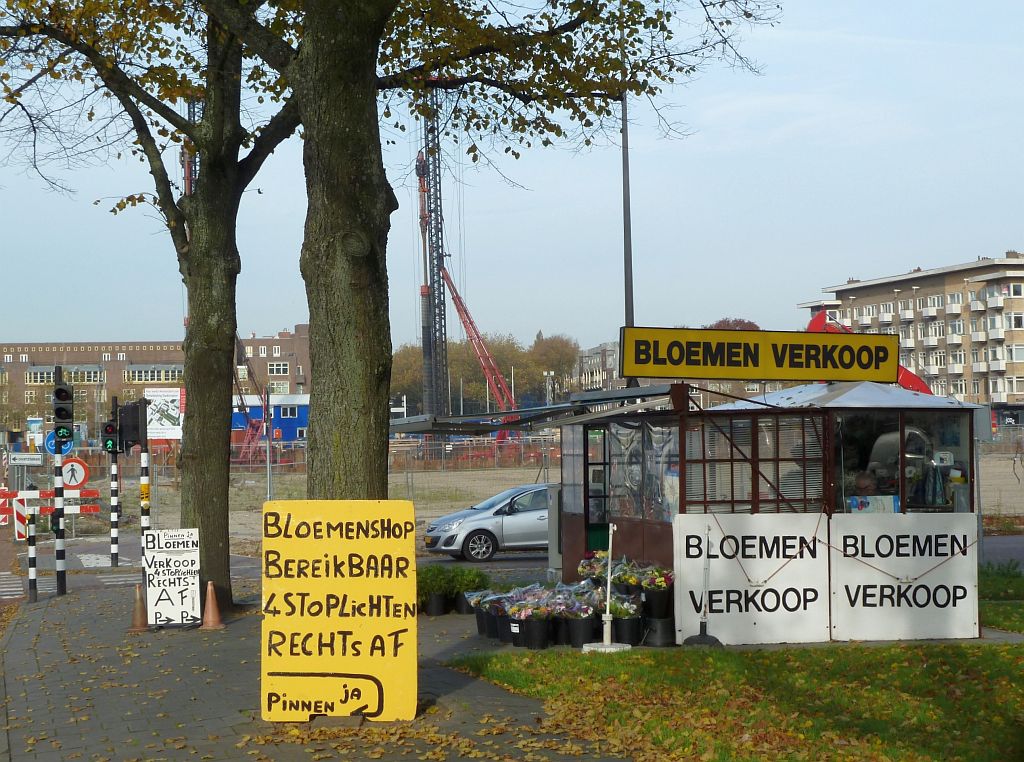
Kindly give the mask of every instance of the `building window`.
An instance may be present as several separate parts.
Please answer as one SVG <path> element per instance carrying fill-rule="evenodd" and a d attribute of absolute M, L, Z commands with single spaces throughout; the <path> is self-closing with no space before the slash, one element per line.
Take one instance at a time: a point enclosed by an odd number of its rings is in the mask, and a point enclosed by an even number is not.
<path fill-rule="evenodd" d="M 267 348 L 265 345 L 261 345 L 260 347 L 259 345 L 258 351 L 259 357 L 266 357 L 267 355 Z"/>
<path fill-rule="evenodd" d="M 250 358 L 254 356 L 254 351 L 252 346 L 247 346 L 245 347 L 245 351 L 246 357 Z"/>
<path fill-rule="evenodd" d="M 237 375 L 239 380 L 248 380 L 249 376 L 248 371 L 248 367 L 244 365 L 236 366 Z"/>
<path fill-rule="evenodd" d="M 980 361 L 980 350 L 977 348 L 971 348 L 971 362 L 976 363 Z"/>
<path fill-rule="evenodd" d="M 52 385 L 54 382 L 54 371 L 30 371 L 25 373 L 25 383 L 31 385 Z"/>
<path fill-rule="evenodd" d="M 955 364 L 963 365 L 965 360 L 965 353 L 963 349 L 958 349 L 950 351 L 950 363 Z"/>
<path fill-rule="evenodd" d="M 26 390 L 24 394 L 25 404 L 34 404 L 36 401 L 36 397 L 37 393 L 36 390 Z"/>
<path fill-rule="evenodd" d="M 272 347 L 272 356 L 276 357 L 280 357 L 281 355 L 281 347 L 278 345 L 276 345 Z"/>
<path fill-rule="evenodd" d="M 95 384 L 104 383 L 105 379 L 105 375 L 104 371 L 98 370 L 75 370 L 66 373 L 66 382 L 74 384 Z"/>
<path fill-rule="evenodd" d="M 73 394 L 74 402 L 83 404 L 88 402 L 88 389 L 74 389 Z"/>
<path fill-rule="evenodd" d="M 944 294 L 937 294 L 935 295 L 929 295 L 927 298 L 927 305 L 930 307 L 945 307 L 945 298 Z"/>
<path fill-rule="evenodd" d="M 120 361 L 125 361 L 126 357 L 125 353 L 121 352 L 122 353 L 117 353 L 117 360 Z"/>
<path fill-rule="evenodd" d="M 976 379 L 972 379 L 971 386 L 971 395 L 980 395 L 980 380 L 975 378 Z"/>
<path fill-rule="evenodd" d="M 104 353 L 102 353 L 101 357 L 101 361 L 104 362 L 109 362 L 111 358 L 111 354 L 108 352 Z"/>
<path fill-rule="evenodd" d="M 280 412 L 279 418 L 298 418 L 298 410 L 297 406 L 280 406 L 279 410 Z"/>
<path fill-rule="evenodd" d="M 1007 313 L 1005 316 L 1007 329 L 1019 329 L 1024 328 L 1024 313 Z"/>
<path fill-rule="evenodd" d="M 301 427 L 296 429 L 296 435 L 297 439 L 302 440 L 307 439 L 307 429 Z"/>
<path fill-rule="evenodd" d="M 918 338 L 924 338 L 927 334 L 927 324 L 922 322 L 916 324 L 916 332 Z"/>
<path fill-rule="evenodd" d="M 296 366 L 296 375 L 301 377 L 303 374 L 303 369 L 301 365 Z"/>
<path fill-rule="evenodd" d="M 962 304 L 963 300 L 963 295 L 959 292 L 952 292 L 947 295 L 947 304 L 953 305 L 957 305 Z"/>
<path fill-rule="evenodd" d="M 909 299 L 901 299 L 898 303 L 898 307 L 900 311 L 908 311 L 912 309 L 912 301 Z"/>
<path fill-rule="evenodd" d="M 29 360 L 28 354 L 20 354 L 19 357 L 19 361 L 23 363 L 27 363 Z"/>
<path fill-rule="evenodd" d="M 964 379 L 960 378 L 950 379 L 950 393 L 955 394 L 964 395 L 966 392 L 966 383 Z"/>
<path fill-rule="evenodd" d="M 5 354 L 4 357 L 4 362 L 7 363 L 12 363 L 13 361 L 13 355 L 9 354 Z"/>
<path fill-rule="evenodd" d="M 926 297 L 918 297 L 916 300 L 916 306 L 918 310 L 924 309 L 927 303 Z"/>
<path fill-rule="evenodd" d="M 1010 285 L 1010 295 L 1015 297 L 1019 297 L 1024 295 L 1024 284 L 1019 283 L 1015 283 Z"/>
<path fill-rule="evenodd" d="M 1007 356 L 1007 360 L 1019 362 L 1024 362 L 1024 345 L 1008 345 L 1006 348 Z"/>
<path fill-rule="evenodd" d="M 289 362 L 270 362 L 268 365 L 268 375 L 275 376 L 287 376 L 289 372 Z"/>
<path fill-rule="evenodd" d="M 952 336 L 958 335 L 962 335 L 963 333 L 964 324 L 962 318 L 949 321 L 948 326 L 948 334 Z"/>
<path fill-rule="evenodd" d="M 267 385 L 268 392 L 272 394 L 289 394 L 289 382 L 269 382 Z"/>

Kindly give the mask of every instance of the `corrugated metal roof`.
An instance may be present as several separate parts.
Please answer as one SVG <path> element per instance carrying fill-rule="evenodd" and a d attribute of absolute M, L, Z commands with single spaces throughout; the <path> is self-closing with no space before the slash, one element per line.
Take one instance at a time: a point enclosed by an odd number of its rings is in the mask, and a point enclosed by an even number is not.
<path fill-rule="evenodd" d="M 959 410 L 976 409 L 978 405 L 962 402 L 954 398 L 928 395 L 908 390 L 898 386 L 871 382 L 833 382 L 803 385 L 710 408 L 706 412 L 715 413 L 742 410 L 762 409 L 766 406 L 780 408 L 831 408 L 920 409 Z"/>

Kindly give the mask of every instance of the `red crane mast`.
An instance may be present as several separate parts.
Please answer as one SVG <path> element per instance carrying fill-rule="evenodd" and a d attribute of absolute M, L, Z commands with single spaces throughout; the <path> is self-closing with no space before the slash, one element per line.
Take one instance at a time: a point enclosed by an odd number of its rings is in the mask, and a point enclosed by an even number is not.
<path fill-rule="evenodd" d="M 447 270 L 442 267 L 441 273 L 471 344 L 482 369 L 488 386 L 497 403 L 499 411 L 504 412 L 516 410 L 515 401 L 503 375 L 500 371 L 494 358 L 487 347 L 466 305 Z"/>

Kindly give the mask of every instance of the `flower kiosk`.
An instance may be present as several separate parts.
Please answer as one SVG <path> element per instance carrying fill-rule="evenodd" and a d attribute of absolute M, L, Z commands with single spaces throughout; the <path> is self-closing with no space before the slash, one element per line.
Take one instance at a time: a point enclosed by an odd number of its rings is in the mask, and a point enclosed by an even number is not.
<path fill-rule="evenodd" d="M 974 513 L 974 405 L 896 387 L 896 337 L 876 335 L 623 328 L 623 374 L 688 379 L 673 385 L 666 404 L 631 405 L 562 424 L 562 497 L 560 535 L 565 580 L 574 579 L 579 561 L 598 549 L 608 522 L 616 523 L 615 553 L 673 567 L 677 643 L 695 633 L 706 602 L 709 631 L 725 644 L 977 637 L 977 518 Z M 838 377 L 833 381 L 808 383 L 706 409 L 694 405 L 689 379 L 703 377 L 799 380 Z"/>

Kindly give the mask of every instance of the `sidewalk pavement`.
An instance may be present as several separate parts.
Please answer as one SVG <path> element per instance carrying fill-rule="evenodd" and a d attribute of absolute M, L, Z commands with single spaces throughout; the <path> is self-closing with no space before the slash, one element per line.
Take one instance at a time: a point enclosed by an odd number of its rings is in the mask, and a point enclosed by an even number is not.
<path fill-rule="evenodd" d="M 6 734 L 0 734 L 0 760 L 207 760 L 416 759 L 429 752 L 432 759 L 510 759 L 559 760 L 601 757 L 589 744 L 545 735 L 537 730 L 544 713 L 542 704 L 442 666 L 443 661 L 457 654 L 503 647 L 476 634 L 475 617 L 453 614 L 442 617 L 419 617 L 419 717 L 412 723 L 373 723 L 356 718 L 319 719 L 310 724 L 276 726 L 259 719 L 260 623 L 256 583 L 237 581 L 242 596 L 255 605 L 246 613 L 225 619 L 226 629 L 215 631 L 175 628 L 128 634 L 136 592 L 131 587 L 77 586 L 76 575 L 68 575 L 68 594 L 61 597 L 40 595 L 38 603 L 23 603 L 3 640 L 2 672 Z M 305 743 L 275 743 L 271 736 L 282 731 Z M 316 738 L 329 731 L 343 738 Z"/>

